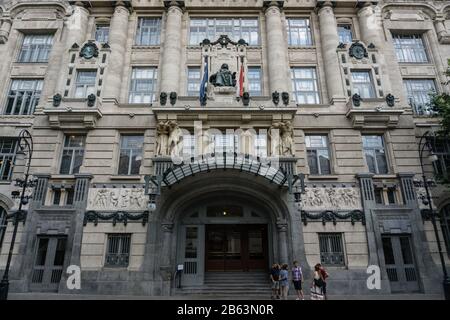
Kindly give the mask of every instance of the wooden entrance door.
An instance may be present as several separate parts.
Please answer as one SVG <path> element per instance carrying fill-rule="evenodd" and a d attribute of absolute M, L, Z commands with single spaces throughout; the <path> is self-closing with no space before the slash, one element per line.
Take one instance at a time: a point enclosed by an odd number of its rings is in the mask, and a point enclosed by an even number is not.
<path fill-rule="evenodd" d="M 206 225 L 206 248 L 205 263 L 206 271 L 238 271 L 265 270 L 267 266 L 267 225 L 229 225 L 224 224 L 220 225 Z"/>

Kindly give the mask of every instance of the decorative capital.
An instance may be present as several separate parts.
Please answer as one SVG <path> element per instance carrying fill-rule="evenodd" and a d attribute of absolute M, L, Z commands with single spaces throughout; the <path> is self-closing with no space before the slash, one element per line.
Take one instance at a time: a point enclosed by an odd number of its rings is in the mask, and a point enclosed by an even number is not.
<path fill-rule="evenodd" d="M 165 8 L 169 9 L 171 7 L 175 6 L 181 8 L 179 9 L 183 9 L 185 6 L 185 1 L 183 0 L 165 0 L 163 1 Z"/>
<path fill-rule="evenodd" d="M 325 7 L 329 7 L 333 8 L 336 7 L 336 1 L 317 1 L 316 6 L 316 8 L 320 9 Z"/>
<path fill-rule="evenodd" d="M 164 222 L 166 223 L 162 223 L 162 226 L 163 232 L 168 233 L 172 233 L 173 231 L 174 224 L 170 222 Z"/>
<path fill-rule="evenodd" d="M 276 7 L 281 10 L 283 8 L 284 4 L 284 0 L 273 1 L 269 0 L 264 0 L 263 3 L 263 8 L 266 10 L 273 7 Z"/>

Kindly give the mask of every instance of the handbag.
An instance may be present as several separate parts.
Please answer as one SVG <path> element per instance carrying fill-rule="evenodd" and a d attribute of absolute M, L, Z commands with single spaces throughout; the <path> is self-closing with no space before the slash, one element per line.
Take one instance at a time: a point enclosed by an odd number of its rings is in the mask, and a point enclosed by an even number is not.
<path fill-rule="evenodd" d="M 324 296 L 323 293 L 322 288 L 315 285 L 311 287 L 311 300 L 324 300 Z"/>

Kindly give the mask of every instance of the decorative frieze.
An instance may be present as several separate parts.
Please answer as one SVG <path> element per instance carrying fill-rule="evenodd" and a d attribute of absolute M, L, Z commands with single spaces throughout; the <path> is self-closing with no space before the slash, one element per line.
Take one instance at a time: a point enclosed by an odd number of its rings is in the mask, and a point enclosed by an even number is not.
<path fill-rule="evenodd" d="M 306 193 L 302 197 L 302 210 L 309 211 L 329 211 L 358 210 L 362 208 L 360 193 L 359 189 L 355 187 L 314 187 L 310 188 L 306 188 Z"/>
<path fill-rule="evenodd" d="M 107 221 L 111 221 L 114 227 L 117 222 L 124 223 L 122 224 L 127 225 L 128 221 L 142 221 L 142 225 L 145 226 L 148 221 L 149 217 L 149 212 L 145 211 L 139 214 L 134 213 L 130 213 L 123 211 L 119 211 L 111 213 L 102 213 L 94 211 L 87 211 L 84 216 L 83 225 L 86 226 L 88 222 L 93 222 L 95 226 L 98 224 L 99 220 Z"/>
<path fill-rule="evenodd" d="M 301 220 L 306 227 L 308 220 L 321 220 L 324 226 L 327 222 L 332 222 L 335 226 L 339 220 L 342 221 L 349 220 L 353 226 L 357 221 L 362 223 L 362 225 L 365 225 L 365 217 L 363 211 L 359 210 L 353 210 L 349 212 L 344 213 L 330 210 L 323 211 L 318 213 L 313 213 L 302 210 L 301 213 Z"/>
<path fill-rule="evenodd" d="M 92 188 L 89 190 L 87 210 L 103 210 L 107 211 L 126 210 L 147 210 L 148 198 L 145 194 L 143 188 L 100 188 L 98 189 Z"/>

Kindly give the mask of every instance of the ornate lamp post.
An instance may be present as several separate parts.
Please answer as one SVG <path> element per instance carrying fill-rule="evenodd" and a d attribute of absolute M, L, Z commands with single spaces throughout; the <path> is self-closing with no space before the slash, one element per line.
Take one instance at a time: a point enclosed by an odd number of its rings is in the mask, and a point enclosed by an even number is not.
<path fill-rule="evenodd" d="M 432 202 L 427 180 L 425 175 L 423 163 L 423 153 L 426 148 L 430 155 L 429 159 L 433 162 L 437 160 L 436 156 L 433 152 L 433 146 L 428 138 L 435 138 L 434 135 L 430 135 L 430 131 L 426 131 L 421 137 L 419 143 L 419 154 L 420 162 L 422 173 L 423 182 L 426 194 L 426 199 L 423 199 L 423 204 L 429 206 L 429 214 L 434 230 L 436 240 L 438 247 L 439 255 L 443 273 L 443 286 L 445 298 L 446 300 L 450 300 L 450 279 L 449 279 L 442 250 L 442 248 L 437 228 L 436 222 L 435 215 L 433 211 Z"/>
<path fill-rule="evenodd" d="M 32 137 L 29 131 L 24 129 L 19 133 L 18 140 L 19 151 L 16 152 L 15 162 L 24 161 L 26 154 L 28 154 L 28 158 L 25 164 L 25 175 L 24 180 L 18 179 L 16 181 L 16 185 L 22 187 L 22 191 L 20 195 L 20 201 L 18 210 L 7 216 L 7 218 L 12 218 L 14 227 L 5 270 L 0 285 L 0 300 L 6 300 L 8 296 L 9 286 L 9 271 L 13 253 L 14 246 L 17 234 L 19 221 L 25 221 L 27 212 L 21 208 L 29 202 L 30 196 L 25 195 L 26 189 L 34 184 L 32 181 L 29 181 L 29 173 L 33 150 L 33 142 Z M 13 192 L 16 197 L 18 192 Z"/>

